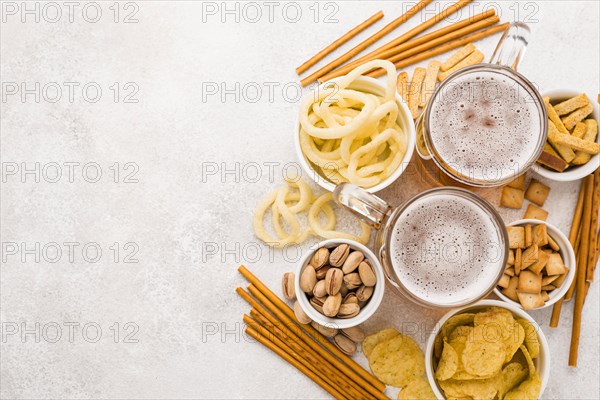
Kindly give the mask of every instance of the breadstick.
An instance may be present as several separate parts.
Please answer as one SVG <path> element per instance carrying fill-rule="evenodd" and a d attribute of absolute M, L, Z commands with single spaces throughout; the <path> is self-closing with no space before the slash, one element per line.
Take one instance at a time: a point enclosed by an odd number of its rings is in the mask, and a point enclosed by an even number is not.
<path fill-rule="evenodd" d="M 593 108 L 592 104 L 589 104 L 573 112 L 567 116 L 561 119 L 567 130 L 572 129 L 577 123 L 581 121 L 593 112 Z"/>
<path fill-rule="evenodd" d="M 484 55 L 480 50 L 476 50 L 467 57 L 448 70 L 439 74 L 438 79 L 440 82 L 453 73 L 464 67 L 477 64 L 483 61 Z"/>
<path fill-rule="evenodd" d="M 558 115 L 561 116 L 568 114 L 577 109 L 585 106 L 589 103 L 589 99 L 585 94 L 581 94 L 581 95 L 571 98 L 558 104 L 554 106 L 554 108 Z"/>
<path fill-rule="evenodd" d="M 410 86 L 408 102 L 408 105 L 414 120 L 418 117 L 418 110 L 420 98 L 422 84 L 425 77 L 426 69 L 418 67 L 414 71 L 412 80 Z"/>
<path fill-rule="evenodd" d="M 406 102 L 408 102 L 408 84 L 409 86 L 408 77 L 408 73 L 404 71 L 398 74 L 397 81 L 397 90 L 400 95 L 404 100 Z"/>
<path fill-rule="evenodd" d="M 421 90 L 421 96 L 419 106 L 423 108 L 427 105 L 436 87 L 437 77 L 441 64 L 438 60 L 432 60 L 429 64 L 427 68 L 425 78 Z"/>
<path fill-rule="evenodd" d="M 572 132 L 573 136 L 578 138 L 583 139 L 584 136 L 587 130 L 587 125 L 583 122 L 578 122 L 575 126 Z"/>
<path fill-rule="evenodd" d="M 549 119 L 553 122 L 557 129 L 559 133 L 567 135 L 569 134 L 568 130 L 565 127 L 562 121 L 554 108 L 550 103 L 550 98 L 546 96 L 542 98 L 546 107 Z M 569 159 L 565 161 L 570 162 Z"/>
<path fill-rule="evenodd" d="M 559 136 L 561 135 L 557 127 L 553 121 L 549 120 L 548 127 L 548 141 L 552 146 L 567 163 L 569 163 L 575 158 L 575 154 L 573 150 L 567 145 L 562 145 L 557 142 Z"/>
<path fill-rule="evenodd" d="M 460 49 L 456 52 L 447 60 L 441 64 L 441 71 L 444 72 L 452 68 L 453 67 L 477 49 L 472 43 L 470 43 Z"/>

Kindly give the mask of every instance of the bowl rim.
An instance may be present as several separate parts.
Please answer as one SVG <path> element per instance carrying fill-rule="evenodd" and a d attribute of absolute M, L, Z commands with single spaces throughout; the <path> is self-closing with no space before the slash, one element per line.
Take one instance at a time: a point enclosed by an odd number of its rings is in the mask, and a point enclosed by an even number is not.
<path fill-rule="evenodd" d="M 449 318 L 457 314 L 466 312 L 471 309 L 494 306 L 506 309 L 517 315 L 518 317 L 526 319 L 535 327 L 540 345 L 540 354 L 535 360 L 536 372 L 542 370 L 540 377 L 542 381 L 542 386 L 540 392 L 540 397 L 542 396 L 549 380 L 551 364 L 551 357 L 549 345 L 546 337 L 540 326 L 533 317 L 523 310 L 511 304 L 498 300 L 486 299 L 473 304 L 455 309 L 448 312 L 438 320 L 434 328 L 427 341 L 425 356 L 425 366 L 427 378 L 432 389 L 437 398 L 441 400 L 446 399 L 439 388 L 433 372 L 433 364 L 432 359 L 435 340 L 441 328 Z"/>
<path fill-rule="evenodd" d="M 385 189 L 395 182 L 403 173 L 411 160 L 414 152 L 416 140 L 416 130 L 414 120 L 406 103 L 396 90 L 395 97 L 400 109 L 397 119 L 406 119 L 407 131 L 407 150 L 397 170 L 385 180 L 370 188 L 361 188 L 370 193 L 375 193 Z M 317 171 L 315 171 L 305 157 L 300 145 L 300 137 L 299 132 L 300 126 L 299 115 L 296 115 L 294 134 L 294 144 L 297 157 L 303 170 L 314 182 L 327 191 L 332 192 L 337 185 L 324 179 Z M 385 90 L 385 86 L 378 80 L 374 78 L 365 76 L 359 76 L 354 82 L 376 86 L 381 90 Z M 335 78 L 323 83 L 309 93 L 302 97 L 302 102 L 308 96 L 310 96 L 317 91 L 322 90 L 325 85 L 341 80 L 344 76 Z"/>
<path fill-rule="evenodd" d="M 537 174 L 550 180 L 563 182 L 579 180 L 592 173 L 600 164 L 600 153 L 592 156 L 590 160 L 586 164 L 571 168 L 564 172 L 560 172 L 552 171 L 536 163 L 534 163 L 531 169 Z M 571 89 L 565 89 L 558 88 L 546 91 L 542 95 L 542 97 L 549 97 L 552 103 L 555 100 L 565 100 L 569 98 L 574 97 L 583 93 L 587 95 L 584 91 L 579 91 Z M 598 105 L 590 99 L 593 109 L 590 117 L 600 122 L 600 111 Z M 598 134 L 596 138 L 596 143 L 600 143 L 600 134 Z"/>
<path fill-rule="evenodd" d="M 299 303 L 301 308 L 312 320 L 320 325 L 342 329 L 350 328 L 361 324 L 370 318 L 378 309 L 383 299 L 385 291 L 385 279 L 382 267 L 376 255 L 367 247 L 353 240 L 349 239 L 338 238 L 325 240 L 312 245 L 299 261 L 296 268 L 294 280 L 294 285 L 296 293 L 296 299 Z M 301 273 L 308 264 L 312 256 L 316 250 L 322 247 L 334 247 L 341 244 L 348 244 L 352 250 L 360 250 L 370 262 L 373 267 L 377 280 L 371 299 L 369 299 L 367 305 L 354 317 L 346 319 L 332 318 L 326 316 L 320 313 L 311 306 L 306 295 L 300 288 L 299 284 Z"/>
<path fill-rule="evenodd" d="M 542 306 L 528 311 L 539 310 L 550 307 L 560 300 L 567 292 L 575 277 L 575 265 L 576 259 L 573 247 L 564 233 L 554 225 L 545 221 L 534 219 L 519 219 L 508 224 L 505 226 L 520 226 L 526 224 L 545 224 L 547 227 L 548 233 L 553 239 L 558 238 L 560 242 L 566 244 L 566 246 L 561 246 L 561 255 L 566 262 L 571 265 L 565 279 L 560 288 L 554 290 L 550 299 Z M 496 286 L 493 291 L 501 300 L 517 307 L 523 309 L 522 305 L 518 302 L 516 302 L 502 294 L 497 285 Z"/>

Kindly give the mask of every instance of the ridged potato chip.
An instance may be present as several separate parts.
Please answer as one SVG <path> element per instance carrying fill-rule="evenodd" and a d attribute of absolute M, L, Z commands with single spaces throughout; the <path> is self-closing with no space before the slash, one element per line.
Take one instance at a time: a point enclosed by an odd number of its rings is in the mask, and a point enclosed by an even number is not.
<path fill-rule="evenodd" d="M 497 376 L 491 378 L 478 380 L 464 381 L 460 381 L 452 379 L 439 382 L 440 387 L 443 389 L 447 397 L 462 398 L 466 397 L 481 400 L 493 400 L 498 391 Z"/>
<path fill-rule="evenodd" d="M 505 355 L 505 363 L 510 361 L 525 339 L 525 332 L 522 326 L 516 322 L 511 312 L 505 309 L 497 307 L 492 307 L 487 310 L 476 314 L 474 318 L 474 325 L 484 327 L 485 337 L 489 340 L 502 339 Z"/>
<path fill-rule="evenodd" d="M 532 358 L 537 358 L 539 355 L 540 346 L 537 331 L 531 322 L 526 319 L 521 318 L 516 321 L 524 328 L 525 336 L 525 345 L 528 351 Z"/>
<path fill-rule="evenodd" d="M 465 371 L 474 375 L 481 376 L 492 375 L 500 371 L 504 363 L 506 355 L 504 343 L 501 337 L 489 336 L 487 332 L 488 326 L 480 325 L 474 327 L 472 336 L 467 338 L 466 344 L 462 354 L 462 363 Z"/>
<path fill-rule="evenodd" d="M 520 348 L 521 351 L 525 357 L 529 370 L 530 377 L 531 376 L 535 374 L 536 374 L 536 369 L 531 356 L 524 345 L 521 345 Z"/>
<path fill-rule="evenodd" d="M 458 366 L 458 355 L 455 349 L 446 341 L 444 341 L 444 344 L 441 358 L 437 367 L 435 374 L 436 379 L 441 380 L 445 380 L 449 379 L 456 373 Z"/>
<path fill-rule="evenodd" d="M 372 351 L 377 345 L 394 337 L 401 334 L 395 329 L 391 328 L 387 328 L 366 337 L 362 342 L 362 352 L 368 360 Z"/>
<path fill-rule="evenodd" d="M 428 381 L 425 377 L 419 377 L 408 384 L 405 388 L 401 390 L 398 396 L 398 400 L 438 400 L 434 393 Z"/>
<path fill-rule="evenodd" d="M 517 362 L 513 362 L 505 366 L 500 374 L 498 390 L 498 398 L 501 399 L 511 390 L 524 381 L 528 374 L 527 370 L 524 366 Z"/>
<path fill-rule="evenodd" d="M 539 397 L 541 391 L 542 383 L 540 378 L 537 373 L 533 374 L 516 388 L 510 391 L 504 396 L 504 400 L 537 400 Z"/>
<path fill-rule="evenodd" d="M 383 382 L 390 385 L 403 388 L 413 380 L 421 376 L 425 373 L 425 367 L 424 356 L 419 346 L 412 338 L 401 334 L 379 344 L 370 352 L 369 362 L 372 372 Z"/>
<path fill-rule="evenodd" d="M 448 337 L 453 330 L 457 327 L 465 325 L 473 324 L 473 321 L 475 314 L 467 313 L 463 313 L 452 316 L 448 319 L 441 328 L 440 332 L 436 338 L 434 345 L 434 353 L 437 358 L 441 357 L 443 348 L 443 340 Z"/>

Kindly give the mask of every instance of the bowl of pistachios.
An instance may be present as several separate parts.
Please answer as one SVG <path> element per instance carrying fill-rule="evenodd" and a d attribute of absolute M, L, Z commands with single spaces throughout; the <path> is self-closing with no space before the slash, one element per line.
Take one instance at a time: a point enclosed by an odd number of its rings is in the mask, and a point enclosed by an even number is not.
<path fill-rule="evenodd" d="M 299 263 L 294 278 L 294 289 L 297 300 L 294 309 L 297 318 L 303 323 L 309 323 L 313 321 L 323 326 L 328 326 L 343 329 L 356 326 L 364 322 L 375 313 L 383 298 L 385 285 L 382 267 L 373 252 L 363 245 L 355 241 L 344 239 L 332 239 L 313 245 Z"/>

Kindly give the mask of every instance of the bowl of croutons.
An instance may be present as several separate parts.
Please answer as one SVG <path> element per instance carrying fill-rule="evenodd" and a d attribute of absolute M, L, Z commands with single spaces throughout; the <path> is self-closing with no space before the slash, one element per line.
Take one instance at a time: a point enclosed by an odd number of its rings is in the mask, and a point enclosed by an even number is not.
<path fill-rule="evenodd" d="M 567 294 L 575 276 L 575 266 L 576 260 L 573 248 L 565 235 L 556 227 L 546 222 L 534 219 L 521 219 L 507 225 L 507 229 L 509 240 L 509 254 L 505 272 L 494 290 L 495 294 L 503 300 L 526 310 L 539 309 L 549 307 Z"/>
<path fill-rule="evenodd" d="M 580 179 L 590 174 L 600 166 L 600 139 L 598 133 L 598 122 L 600 115 L 597 105 L 584 93 L 564 89 L 547 92 L 543 97 L 549 119 L 548 126 L 548 138 L 543 152 L 532 168 L 538 174 L 552 180 L 559 181 L 571 181 Z"/>

